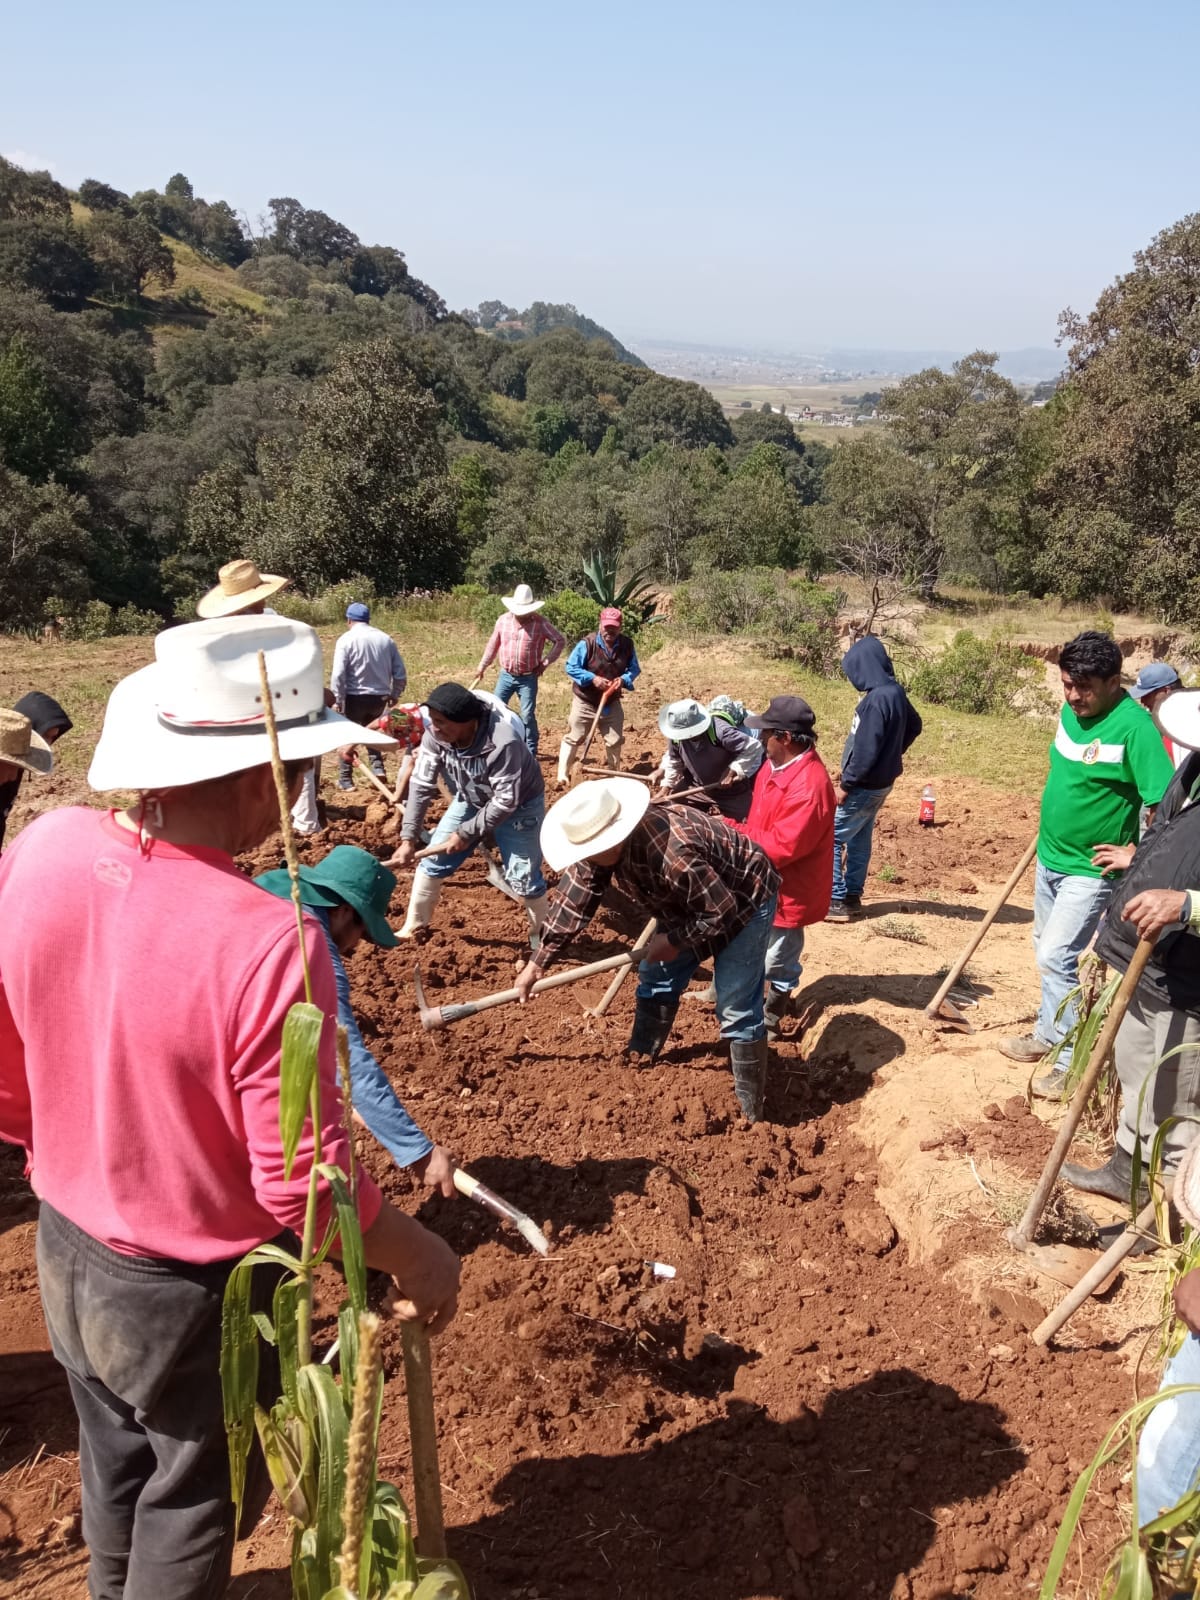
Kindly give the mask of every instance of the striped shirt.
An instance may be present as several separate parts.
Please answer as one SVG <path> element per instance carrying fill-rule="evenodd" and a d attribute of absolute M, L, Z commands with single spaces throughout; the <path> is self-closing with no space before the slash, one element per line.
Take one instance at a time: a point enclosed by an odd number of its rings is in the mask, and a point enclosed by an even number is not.
<path fill-rule="evenodd" d="M 660 930 L 678 950 L 688 949 L 704 960 L 723 950 L 779 891 L 780 877 L 764 850 L 727 825 L 687 805 L 653 804 L 629 836 L 622 855 L 614 867 L 583 860 L 565 871 L 553 897 L 533 965 L 543 971 L 590 922 L 614 876 L 647 914 L 656 916 Z"/>
<path fill-rule="evenodd" d="M 524 676 L 553 663 L 565 648 L 566 638 L 537 612 L 522 619 L 507 610 L 497 621 L 478 667 L 478 676 L 482 675 L 498 654 L 501 669 L 514 676 Z M 544 662 L 542 658 L 546 642 L 553 648 Z"/>

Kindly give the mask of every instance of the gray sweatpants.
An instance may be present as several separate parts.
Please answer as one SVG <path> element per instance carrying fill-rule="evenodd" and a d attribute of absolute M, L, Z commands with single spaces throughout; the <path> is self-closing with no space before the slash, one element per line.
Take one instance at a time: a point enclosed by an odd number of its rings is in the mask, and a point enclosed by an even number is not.
<path fill-rule="evenodd" d="M 83 1535 L 90 1554 L 88 1583 L 91 1600 L 219 1600 L 228 1586 L 235 1531 L 219 1370 L 222 1297 L 234 1261 L 198 1266 L 119 1254 L 92 1238 L 44 1202 L 40 1207 L 37 1244 L 39 1287 L 54 1354 L 65 1370 L 79 1421 Z M 256 1523 L 271 1487 L 257 1449 L 250 1454 L 242 1528 Z M 261 1349 L 259 1399 L 270 1405 L 278 1393 L 278 1367 L 268 1346 Z M 253 1308 L 269 1311 L 276 1271 L 255 1269 Z"/>
<path fill-rule="evenodd" d="M 1114 1043 L 1114 1058 L 1122 1089 L 1122 1103 L 1116 1143 L 1127 1153 L 1132 1153 L 1139 1137 L 1139 1096 L 1142 1159 L 1148 1162 L 1156 1130 L 1169 1118 L 1200 1115 L 1200 1018 L 1174 1009 L 1141 983 L 1135 991 Z M 1163 1136 L 1163 1170 L 1172 1171 L 1200 1128 L 1200 1122 L 1178 1121 Z"/>

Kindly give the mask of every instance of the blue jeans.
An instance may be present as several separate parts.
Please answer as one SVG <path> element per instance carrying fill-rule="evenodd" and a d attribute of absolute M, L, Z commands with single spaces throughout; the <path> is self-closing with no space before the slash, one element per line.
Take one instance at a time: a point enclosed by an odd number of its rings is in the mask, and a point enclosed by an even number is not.
<path fill-rule="evenodd" d="M 502 669 L 498 675 L 495 694 L 505 705 L 509 705 L 514 691 L 518 697 L 519 713 L 525 726 L 525 739 L 528 749 L 536 758 L 539 742 L 539 729 L 536 718 L 536 704 L 539 674 L 531 673 L 516 675 Z"/>
<path fill-rule="evenodd" d="M 1195 1485 L 1200 1474 L 1200 1391 L 1163 1400 L 1149 1413 L 1139 1439 L 1137 1480 L 1139 1523 L 1145 1524 L 1164 1510 L 1175 1506 Z M 1200 1384 L 1200 1337 L 1189 1333 L 1177 1355 L 1166 1366 L 1160 1388 L 1183 1384 Z"/>
<path fill-rule="evenodd" d="M 548 892 L 543 874 L 540 832 L 545 810 L 544 796 L 537 796 L 495 826 L 492 832 L 503 863 L 504 877 L 512 889 L 523 898 L 536 899 Z M 478 808 L 461 799 L 455 799 L 447 809 L 434 834 L 431 845 L 435 847 L 475 814 Z M 435 878 L 449 877 L 474 851 L 473 845 L 465 851 L 445 852 L 421 861 L 417 870 Z"/>
<path fill-rule="evenodd" d="M 1041 983 L 1041 1001 L 1034 1030 L 1037 1040 L 1051 1046 L 1066 1036 L 1075 1021 L 1075 1006 L 1068 1007 L 1056 1022 L 1056 1015 L 1070 991 L 1078 984 L 1078 958 L 1089 944 L 1114 888 L 1110 880 L 1051 871 L 1038 860 L 1036 868 L 1033 941 Z"/>
<path fill-rule="evenodd" d="M 835 902 L 843 901 L 849 896 L 862 895 L 871 856 L 875 818 L 891 791 L 890 785 L 880 790 L 853 789 L 848 792 L 845 801 L 836 808 L 834 827 L 834 864 L 832 897 Z"/>
<path fill-rule="evenodd" d="M 773 896 L 730 943 L 717 954 L 713 962 L 717 1013 L 722 1038 L 731 1041 L 754 1041 L 765 1037 L 763 990 L 767 947 L 772 935 L 776 901 Z M 661 1001 L 679 1000 L 701 960 L 693 951 L 685 950 L 669 963 L 642 962 L 639 968 L 638 999 Z"/>
<path fill-rule="evenodd" d="M 766 954 L 765 973 L 767 980 L 775 990 L 789 993 L 796 987 L 802 971 L 801 956 L 804 947 L 804 927 L 784 928 L 776 926 L 772 929 Z"/>

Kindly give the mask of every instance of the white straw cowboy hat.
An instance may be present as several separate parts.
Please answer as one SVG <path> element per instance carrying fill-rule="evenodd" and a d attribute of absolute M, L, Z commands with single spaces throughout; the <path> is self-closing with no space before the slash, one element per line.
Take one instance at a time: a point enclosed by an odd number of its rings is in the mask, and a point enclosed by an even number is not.
<path fill-rule="evenodd" d="M 160 632 L 154 640 L 156 661 L 117 683 L 108 701 L 103 728 L 87 778 L 93 789 L 158 789 L 192 784 L 238 772 L 270 761 L 270 742 L 265 729 L 257 654 L 263 652 L 274 705 L 281 756 L 286 761 L 315 757 L 351 743 L 387 747 L 397 744 L 390 736 L 356 724 L 325 706 L 322 650 L 314 628 L 277 616 L 233 617 L 186 624 Z"/>
<path fill-rule="evenodd" d="M 502 597 L 502 602 L 507 609 L 515 615 L 520 616 L 531 614 L 540 610 L 546 602 L 534 600 L 531 588 L 528 584 L 519 584 L 511 596 Z"/>
<path fill-rule="evenodd" d="M 290 580 L 285 577 L 261 573 L 251 560 L 239 559 L 227 563 L 219 569 L 217 586 L 206 593 L 196 605 L 197 616 L 205 619 L 232 616 L 242 611 L 245 607 L 265 600 L 286 586 Z"/>
<path fill-rule="evenodd" d="M 582 783 L 554 804 L 544 819 L 540 836 L 543 856 L 553 871 L 561 871 L 578 861 L 610 849 L 624 840 L 645 814 L 650 798 L 648 786 L 634 779 L 616 777 Z"/>
<path fill-rule="evenodd" d="M 708 730 L 712 723 L 712 715 L 695 699 L 689 698 L 670 703 L 662 708 L 658 715 L 658 727 L 663 736 L 673 742 L 684 741 L 702 734 Z"/>
<path fill-rule="evenodd" d="M 50 745 L 33 729 L 30 720 L 19 711 L 0 708 L 0 763 L 10 763 L 36 775 L 49 774 L 54 764 Z"/>
<path fill-rule="evenodd" d="M 1181 690 L 1174 693 L 1160 705 L 1156 714 L 1160 726 L 1171 740 L 1190 749 L 1200 749 L 1200 690 Z"/>

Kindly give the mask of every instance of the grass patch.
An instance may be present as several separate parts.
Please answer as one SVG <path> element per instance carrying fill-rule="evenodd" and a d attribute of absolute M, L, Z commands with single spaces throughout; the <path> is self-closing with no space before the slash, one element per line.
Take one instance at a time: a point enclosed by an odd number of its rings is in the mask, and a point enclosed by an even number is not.
<path fill-rule="evenodd" d="M 886 863 L 880 866 L 875 876 L 881 881 L 885 883 L 894 883 L 900 880 L 900 875 L 897 869 L 891 865 Z"/>
<path fill-rule="evenodd" d="M 924 945 L 928 943 L 927 937 L 917 924 L 910 919 L 894 915 L 887 915 L 872 924 L 871 931 L 883 937 L 915 945 Z"/>

